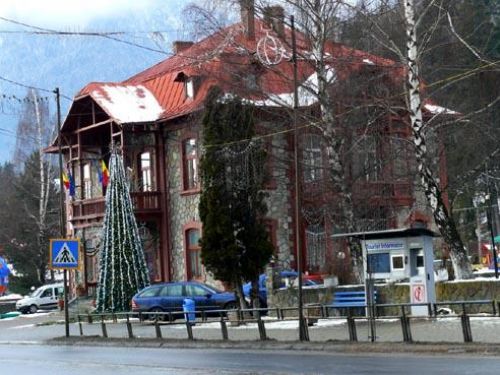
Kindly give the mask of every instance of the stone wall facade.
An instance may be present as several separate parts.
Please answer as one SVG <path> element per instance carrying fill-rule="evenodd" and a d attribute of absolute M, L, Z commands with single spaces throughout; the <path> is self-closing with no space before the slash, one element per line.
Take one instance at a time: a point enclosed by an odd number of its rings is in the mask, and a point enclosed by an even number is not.
<path fill-rule="evenodd" d="M 168 191 L 169 200 L 168 205 L 172 280 L 186 280 L 188 276 L 186 268 L 186 230 L 197 225 L 201 226 L 198 208 L 200 196 L 200 190 L 184 191 L 183 186 L 182 163 L 183 163 L 182 146 L 183 140 L 190 136 L 201 138 L 197 129 L 192 126 L 188 129 L 181 129 L 168 131 L 165 144 Z M 272 137 L 272 143 L 268 150 L 269 171 L 270 177 L 266 200 L 268 208 L 266 219 L 272 232 L 271 236 L 276 247 L 275 262 L 284 268 L 290 268 L 290 264 L 294 258 L 292 253 L 293 243 L 292 212 L 292 195 L 290 191 L 289 149 L 286 136 Z M 200 281 L 215 283 L 212 277 L 205 272 Z M 272 127 L 272 123 L 263 125 Z"/>

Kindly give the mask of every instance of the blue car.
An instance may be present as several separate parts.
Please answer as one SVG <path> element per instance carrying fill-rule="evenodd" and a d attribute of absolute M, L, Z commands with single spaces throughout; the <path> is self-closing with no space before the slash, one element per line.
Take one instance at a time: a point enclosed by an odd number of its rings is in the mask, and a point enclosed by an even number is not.
<path fill-rule="evenodd" d="M 145 288 L 132 297 L 132 311 L 137 312 L 176 312 L 183 311 L 183 301 L 187 298 L 194 300 L 196 311 L 206 311 L 222 309 L 234 309 L 237 305 L 236 298 L 234 293 L 224 292 L 206 284 L 195 282 L 175 282 L 171 283 L 165 283 L 155 284 Z"/>
<path fill-rule="evenodd" d="M 266 281 L 267 277 L 266 274 L 261 274 L 259 277 L 259 295 L 260 303 L 261 307 L 267 307 L 267 294 Z M 286 286 L 285 279 L 289 279 L 292 284 L 299 274 L 295 271 L 280 271 L 280 287 L 283 288 Z M 249 299 L 251 290 L 251 284 L 250 282 L 243 285 L 243 292 L 246 298 Z M 314 281 L 307 279 L 303 279 L 303 286 L 310 286 L 317 285 Z"/>

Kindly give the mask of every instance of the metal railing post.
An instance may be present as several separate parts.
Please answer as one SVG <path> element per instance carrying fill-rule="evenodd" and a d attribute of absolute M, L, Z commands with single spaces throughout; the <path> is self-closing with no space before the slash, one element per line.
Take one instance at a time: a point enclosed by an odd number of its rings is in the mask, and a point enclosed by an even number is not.
<path fill-rule="evenodd" d="M 349 335 L 349 341 L 353 342 L 357 342 L 358 341 L 357 336 L 356 326 L 355 319 L 349 314 L 347 318 L 348 331 Z"/>
<path fill-rule="evenodd" d="M 79 327 L 80 336 L 83 336 L 83 330 L 81 318 L 81 315 L 78 314 L 77 316 Z"/>
<path fill-rule="evenodd" d="M 260 340 L 264 341 L 267 340 L 267 336 L 264 322 L 259 316 L 259 318 L 257 322 L 259 331 Z"/>
<path fill-rule="evenodd" d="M 401 318 L 400 316 L 402 330 L 403 340 L 405 342 L 412 342 L 412 336 L 411 332 L 410 321 L 408 317 L 406 316 L 405 307 L 401 305 Z"/>
<path fill-rule="evenodd" d="M 101 315 L 101 324 L 102 334 L 104 338 L 106 338 L 108 337 L 107 330 L 105 322 L 105 318 L 104 315 L 105 314 Z"/>
<path fill-rule="evenodd" d="M 128 336 L 130 339 L 134 338 L 132 327 L 129 317 L 128 313 L 126 316 L 126 324 L 127 328 Z"/>
<path fill-rule="evenodd" d="M 464 314 L 461 317 L 462 328 L 464 340 L 464 342 L 471 342 L 473 341 L 471 329 L 469 316 L 468 316 Z"/>
<path fill-rule="evenodd" d="M 229 340 L 228 339 L 228 333 L 226 321 L 222 318 L 221 318 L 220 322 L 222 338 L 225 341 Z"/>
<path fill-rule="evenodd" d="M 190 340 L 194 340 L 193 332 L 192 330 L 192 326 L 190 322 L 188 321 L 186 321 L 186 327 L 189 341 Z"/>
<path fill-rule="evenodd" d="M 162 338 L 162 334 L 161 329 L 159 323 L 158 315 L 156 315 L 155 318 L 155 328 L 156 338 L 160 339 Z"/>

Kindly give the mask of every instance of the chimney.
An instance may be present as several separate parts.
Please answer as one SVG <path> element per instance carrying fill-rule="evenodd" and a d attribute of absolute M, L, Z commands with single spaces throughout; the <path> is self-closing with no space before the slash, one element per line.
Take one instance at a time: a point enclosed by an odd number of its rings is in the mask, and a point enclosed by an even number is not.
<path fill-rule="evenodd" d="M 240 0 L 241 14 L 241 21 L 243 25 L 245 34 L 248 40 L 255 40 L 255 9 L 254 0 Z"/>
<path fill-rule="evenodd" d="M 174 54 L 177 54 L 187 49 L 193 45 L 195 43 L 191 41 L 174 41 L 173 44 L 173 50 Z"/>
<path fill-rule="evenodd" d="M 280 6 L 270 6 L 264 8 L 263 12 L 264 22 L 276 32 L 280 37 L 284 37 L 284 8 Z"/>

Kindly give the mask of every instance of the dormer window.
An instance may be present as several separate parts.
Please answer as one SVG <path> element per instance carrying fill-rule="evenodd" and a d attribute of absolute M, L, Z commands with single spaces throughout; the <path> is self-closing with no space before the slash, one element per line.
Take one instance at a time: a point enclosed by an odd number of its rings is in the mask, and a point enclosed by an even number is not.
<path fill-rule="evenodd" d="M 194 99 L 196 93 L 195 92 L 196 87 L 195 82 L 196 84 L 196 76 L 189 76 L 185 73 L 183 72 L 179 72 L 174 80 L 174 82 L 182 82 L 184 85 L 184 90 L 185 98 L 188 99 Z"/>
<path fill-rule="evenodd" d="M 186 98 L 193 99 L 194 97 L 194 81 L 192 77 L 190 77 L 186 79 L 185 84 L 185 90 Z"/>

